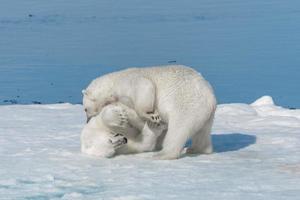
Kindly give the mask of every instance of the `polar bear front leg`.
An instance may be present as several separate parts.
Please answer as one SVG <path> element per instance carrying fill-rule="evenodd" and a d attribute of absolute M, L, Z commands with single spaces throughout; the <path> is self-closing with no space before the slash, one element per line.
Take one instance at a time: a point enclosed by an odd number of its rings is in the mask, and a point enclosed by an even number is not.
<path fill-rule="evenodd" d="M 135 136 L 135 134 L 138 133 L 137 131 L 141 132 L 144 127 L 145 123 L 138 115 L 134 110 L 125 105 L 121 103 L 117 103 L 109 105 L 108 106 L 104 107 L 100 114 L 103 124 L 107 127 L 108 131 L 112 133 L 112 135 L 118 134 L 122 134 L 129 138 L 131 133 L 134 134 L 130 136 L 136 137 Z"/>
<path fill-rule="evenodd" d="M 139 115 L 146 120 L 156 124 L 160 123 L 161 119 L 158 113 L 155 108 L 156 92 L 156 87 L 154 83 L 150 80 L 144 77 L 139 77 L 134 80 L 134 84 L 133 86 L 135 87 L 134 98 L 135 109 L 138 114 Z"/>
<path fill-rule="evenodd" d="M 102 121 L 106 127 L 116 134 L 120 133 L 121 134 L 125 133 L 125 135 L 131 133 L 129 133 L 131 129 L 129 129 L 133 127 L 135 128 L 141 132 L 144 128 L 146 122 L 142 120 L 134 109 L 132 109 L 125 105 L 121 103 L 117 103 L 109 105 L 105 107 L 104 107 L 101 113 L 101 117 Z"/>

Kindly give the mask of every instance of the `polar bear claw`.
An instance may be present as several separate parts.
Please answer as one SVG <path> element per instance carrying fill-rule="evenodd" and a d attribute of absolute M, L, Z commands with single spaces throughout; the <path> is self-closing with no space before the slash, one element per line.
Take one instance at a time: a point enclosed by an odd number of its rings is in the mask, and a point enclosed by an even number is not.
<path fill-rule="evenodd" d="M 108 140 L 111 145 L 116 149 L 121 147 L 123 145 L 127 143 L 127 138 L 121 134 L 116 134 Z"/>
<path fill-rule="evenodd" d="M 152 113 L 154 112 L 147 112 L 144 116 L 145 119 L 150 122 L 156 125 L 157 126 L 159 126 L 161 122 L 161 118 L 159 114 L 156 112 Z"/>

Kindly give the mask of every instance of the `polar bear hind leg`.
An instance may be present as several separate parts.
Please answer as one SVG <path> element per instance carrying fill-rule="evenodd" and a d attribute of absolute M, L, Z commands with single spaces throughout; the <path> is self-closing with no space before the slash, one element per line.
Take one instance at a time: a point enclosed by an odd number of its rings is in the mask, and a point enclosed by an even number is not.
<path fill-rule="evenodd" d="M 167 132 L 163 142 L 163 146 L 162 150 L 154 154 L 154 158 L 159 159 L 175 159 L 179 158 L 184 147 L 188 139 L 192 138 L 192 146 L 188 152 L 191 153 L 203 153 L 207 154 L 213 151 L 211 140 L 210 133 L 213 121 L 213 113 L 208 119 L 207 116 L 203 115 L 194 116 L 192 120 L 190 119 L 184 119 L 178 115 L 177 118 L 170 118 Z"/>
<path fill-rule="evenodd" d="M 191 154 L 209 154 L 213 152 L 213 147 L 211 139 L 211 132 L 213 121 L 213 117 L 214 116 L 210 117 L 208 121 L 200 131 L 195 134 L 192 138 L 192 146 L 188 148 L 186 153 Z"/>
<path fill-rule="evenodd" d="M 168 126 L 168 130 L 165 137 L 163 142 L 163 146 L 162 150 L 153 155 L 155 159 L 158 159 L 167 160 L 176 159 L 180 157 L 185 144 L 186 144 L 187 140 L 193 137 L 196 133 L 200 131 L 203 125 L 204 120 L 203 119 L 201 123 L 201 120 L 197 119 L 197 123 L 194 122 L 194 120 L 182 119 L 182 117 L 178 119 L 176 119 L 181 116 L 179 116 L 176 118 L 170 118 Z"/>

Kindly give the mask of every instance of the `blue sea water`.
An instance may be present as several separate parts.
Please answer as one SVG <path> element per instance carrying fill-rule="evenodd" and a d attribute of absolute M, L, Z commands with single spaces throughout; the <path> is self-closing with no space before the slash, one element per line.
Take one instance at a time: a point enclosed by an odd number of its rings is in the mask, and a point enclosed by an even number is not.
<path fill-rule="evenodd" d="M 300 107 L 300 2 L 296 0 L 281 1 L 277 0 L 263 1 L 218 0 L 214 1 L 206 0 L 168 0 L 164 1 L 116 0 L 80 0 L 76 1 L 66 0 L 38 1 L 34 0 L 22 1 L 13 0 L 2 2 L 0 9 L 0 104 L 54 103 L 61 102 L 81 103 L 81 90 L 86 87 L 92 79 L 106 73 L 129 67 L 159 65 L 174 63 L 191 66 L 203 74 L 211 83 L 215 90 L 219 103 L 238 102 L 250 103 L 262 95 L 271 95 L 277 104 L 287 107 Z"/>

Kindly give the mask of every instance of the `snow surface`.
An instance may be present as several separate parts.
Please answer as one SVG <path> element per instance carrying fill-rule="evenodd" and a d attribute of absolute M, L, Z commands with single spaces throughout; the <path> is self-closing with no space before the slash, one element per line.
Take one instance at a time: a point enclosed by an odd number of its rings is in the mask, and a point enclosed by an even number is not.
<path fill-rule="evenodd" d="M 101 159 L 80 154 L 80 144 L 79 136 L 85 120 L 81 105 L 63 104 L 41 105 L 12 105 L 0 106 L 0 199 L 30 199 L 34 200 L 55 199 L 96 199 L 126 200 L 157 199 L 235 199 L 239 200 L 266 199 L 299 199 L 300 191 L 300 110 L 290 110 L 274 105 L 271 97 L 266 96 L 259 99 L 250 105 L 237 103 L 233 104 L 222 104 L 218 106 L 213 131 L 213 140 L 215 151 L 213 155 L 185 156 L 178 160 L 170 161 L 154 160 L 143 158 L 143 154 L 121 156 L 111 159 Z"/>

